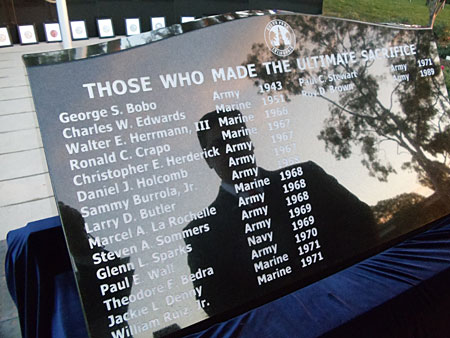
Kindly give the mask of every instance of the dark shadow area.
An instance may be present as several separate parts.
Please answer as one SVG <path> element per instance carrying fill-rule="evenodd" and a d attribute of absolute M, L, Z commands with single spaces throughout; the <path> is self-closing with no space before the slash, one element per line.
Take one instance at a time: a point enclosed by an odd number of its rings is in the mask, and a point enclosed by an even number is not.
<path fill-rule="evenodd" d="M 201 118 L 212 128 L 198 133 L 201 147 L 221 154 L 205 160 L 222 180 L 216 200 L 207 208 L 216 214 L 205 219 L 195 220 L 184 229 L 193 232 L 203 229 L 203 235 L 185 238 L 186 243 L 192 245 L 192 252 L 188 254 L 188 263 L 192 273 L 204 276 L 194 281 L 194 287 L 203 287 L 201 302 L 208 316 L 215 315 L 284 288 L 289 285 L 301 284 L 304 280 L 317 278 L 317 274 L 329 268 L 335 269 L 350 258 L 362 253 L 378 242 L 372 210 L 314 162 L 305 162 L 275 171 L 269 171 L 257 166 L 253 145 L 249 136 L 245 134 L 246 127 L 245 118 L 239 111 L 218 114 L 214 111 Z"/>

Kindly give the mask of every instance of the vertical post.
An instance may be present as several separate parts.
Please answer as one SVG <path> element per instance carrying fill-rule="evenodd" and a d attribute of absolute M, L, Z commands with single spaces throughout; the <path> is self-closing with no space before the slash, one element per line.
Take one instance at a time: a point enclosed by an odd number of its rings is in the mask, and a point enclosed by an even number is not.
<path fill-rule="evenodd" d="M 63 46 L 64 49 L 72 48 L 72 41 L 70 33 L 69 19 L 68 14 L 66 2 L 66 0 L 56 0 L 57 11 L 58 15 L 58 19 L 61 30 L 61 34 L 62 38 Z"/>

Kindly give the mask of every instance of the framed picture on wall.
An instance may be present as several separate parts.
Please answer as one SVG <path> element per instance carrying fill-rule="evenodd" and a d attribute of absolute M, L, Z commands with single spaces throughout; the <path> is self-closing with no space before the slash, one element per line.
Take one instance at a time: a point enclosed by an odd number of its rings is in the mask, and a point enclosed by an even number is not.
<path fill-rule="evenodd" d="M 125 19 L 126 31 L 126 35 L 129 36 L 139 34 L 141 33 L 140 23 L 140 19 L 138 18 L 127 18 Z"/>
<path fill-rule="evenodd" d="M 97 25 L 100 39 L 101 38 L 105 38 L 114 37 L 115 35 L 112 20 L 111 18 L 104 18 L 100 19 L 97 19 Z"/>
<path fill-rule="evenodd" d="M 34 44 L 38 43 L 37 39 L 36 30 L 34 24 L 30 25 L 18 25 L 18 29 L 20 42 L 22 45 L 27 44 Z"/>
<path fill-rule="evenodd" d="M 182 16 L 181 19 L 181 23 L 184 23 L 189 22 L 195 20 L 195 17 L 191 16 Z"/>
<path fill-rule="evenodd" d="M 47 42 L 60 42 L 62 41 L 61 32 L 60 28 L 59 23 L 44 23 L 44 28 Z"/>
<path fill-rule="evenodd" d="M 12 46 L 12 41 L 10 33 L 8 27 L 3 26 L 5 27 L 0 27 L 0 47 L 5 47 Z"/>
<path fill-rule="evenodd" d="M 73 40 L 79 40 L 88 39 L 87 31 L 85 21 L 83 20 L 80 20 L 76 21 L 71 21 L 70 23 L 72 36 Z"/>
<path fill-rule="evenodd" d="M 161 28 L 166 27 L 165 17 L 151 17 L 151 29 L 154 30 Z"/>

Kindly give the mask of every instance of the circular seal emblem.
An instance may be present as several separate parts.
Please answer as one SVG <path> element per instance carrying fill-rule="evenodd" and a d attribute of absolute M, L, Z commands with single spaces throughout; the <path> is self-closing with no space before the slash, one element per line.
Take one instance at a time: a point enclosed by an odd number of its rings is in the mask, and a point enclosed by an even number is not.
<path fill-rule="evenodd" d="M 266 26 L 264 33 L 265 40 L 266 44 L 273 54 L 280 56 L 286 56 L 290 55 L 293 51 L 295 47 L 296 41 L 295 34 L 291 26 L 284 21 L 279 19 L 270 21 Z"/>

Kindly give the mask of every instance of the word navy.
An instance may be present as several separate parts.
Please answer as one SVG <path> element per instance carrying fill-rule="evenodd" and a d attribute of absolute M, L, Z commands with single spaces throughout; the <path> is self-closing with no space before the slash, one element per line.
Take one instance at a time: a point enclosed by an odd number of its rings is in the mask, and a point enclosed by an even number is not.
<path fill-rule="evenodd" d="M 253 246 L 266 242 L 272 242 L 273 236 L 273 232 L 271 231 L 272 232 L 262 234 L 260 235 L 254 235 L 250 236 L 247 238 L 248 244 L 249 246 Z"/>

